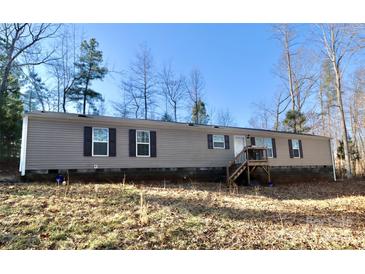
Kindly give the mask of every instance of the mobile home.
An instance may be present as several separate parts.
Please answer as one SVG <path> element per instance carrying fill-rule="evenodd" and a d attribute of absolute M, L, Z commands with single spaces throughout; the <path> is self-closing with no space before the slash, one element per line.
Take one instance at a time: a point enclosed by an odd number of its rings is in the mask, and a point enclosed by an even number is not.
<path fill-rule="evenodd" d="M 304 177 L 308 178 L 312 177 L 333 178 L 333 162 L 329 137 L 247 128 L 216 126 L 134 119 L 125 119 L 113 117 L 46 112 L 34 112 L 24 114 L 20 166 L 19 170 L 22 176 L 37 173 L 55 173 L 69 171 L 78 173 L 103 172 L 127 173 L 131 175 L 150 176 L 154 173 L 160 177 L 176 175 L 185 178 L 189 176 L 196 176 L 200 174 L 231 177 L 242 163 L 249 160 L 249 151 L 243 152 L 246 148 L 257 149 L 251 159 L 261 161 L 269 168 L 274 180 L 275 176 L 287 177 L 296 180 Z M 239 161 L 242 155 L 244 159 Z"/>

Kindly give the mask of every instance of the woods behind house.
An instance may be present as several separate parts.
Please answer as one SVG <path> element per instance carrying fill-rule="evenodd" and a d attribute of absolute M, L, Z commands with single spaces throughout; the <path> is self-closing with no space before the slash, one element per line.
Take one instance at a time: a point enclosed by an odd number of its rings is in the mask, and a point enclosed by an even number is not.
<path fill-rule="evenodd" d="M 109 114 L 125 118 L 156 119 L 167 121 L 181 121 L 202 124 L 217 124 L 225 126 L 236 126 L 236 122 L 227 106 L 217 110 L 207 103 L 209 96 L 203 72 L 192 66 L 190 73 L 184 75 L 176 70 L 173 63 L 154 59 L 152 49 L 145 43 L 138 48 L 135 56 L 131 56 L 129 67 L 119 71 L 109 67 L 104 60 L 104 54 L 98 41 L 94 38 L 84 36 L 75 25 L 14 23 L 0 25 L 0 161 L 19 158 L 21 132 L 21 119 L 23 111 L 34 111 L 38 110 L 100 115 Z M 297 133 L 311 133 L 327 136 L 333 138 L 332 149 L 338 170 L 341 176 L 363 175 L 365 170 L 364 160 L 365 154 L 365 68 L 359 61 L 364 55 L 364 26 L 356 24 L 314 24 L 305 26 L 307 30 L 303 31 L 301 25 L 280 24 L 272 26 L 272 36 L 281 48 L 282 54 L 277 64 L 273 64 L 273 72 L 282 84 L 270 91 L 276 95 L 271 102 L 261 102 L 259 98 L 251 98 L 255 109 L 249 122 L 251 126 L 259 128 L 291 131 Z M 105 100 L 106 90 L 98 90 L 95 83 L 109 78 L 118 79 L 120 94 L 110 102 Z"/>

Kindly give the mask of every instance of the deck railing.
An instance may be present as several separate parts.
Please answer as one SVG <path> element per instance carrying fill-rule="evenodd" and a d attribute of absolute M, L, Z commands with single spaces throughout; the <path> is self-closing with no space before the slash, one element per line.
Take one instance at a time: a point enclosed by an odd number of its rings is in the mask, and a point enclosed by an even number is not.
<path fill-rule="evenodd" d="M 246 159 L 249 161 L 260 161 L 260 162 L 269 160 L 268 159 L 267 147 L 260 147 L 252 146 L 250 147 L 245 147 L 244 149 L 246 152 Z"/>
<path fill-rule="evenodd" d="M 227 168 L 227 178 L 229 178 L 240 166 L 244 164 L 247 165 L 252 165 L 265 163 L 269 160 L 268 159 L 267 147 L 245 146 L 241 152 L 237 154 L 234 160 L 229 161 Z"/>

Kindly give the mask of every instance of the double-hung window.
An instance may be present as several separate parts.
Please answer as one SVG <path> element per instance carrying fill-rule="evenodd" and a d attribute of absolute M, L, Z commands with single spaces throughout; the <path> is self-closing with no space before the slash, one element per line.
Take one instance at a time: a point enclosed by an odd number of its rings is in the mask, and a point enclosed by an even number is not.
<path fill-rule="evenodd" d="M 270 138 L 256 137 L 255 140 L 255 145 L 259 147 L 266 147 L 267 151 L 267 157 L 269 158 L 273 158 L 273 150 L 272 139 Z"/>
<path fill-rule="evenodd" d="M 150 131 L 141 130 L 137 130 L 136 133 L 136 147 L 137 157 L 150 157 Z"/>
<path fill-rule="evenodd" d="M 225 149 L 225 142 L 224 135 L 213 135 L 213 148 L 216 149 Z"/>
<path fill-rule="evenodd" d="M 98 128 L 94 127 L 93 129 L 92 136 L 92 155 L 95 156 L 108 156 L 109 152 L 109 129 L 107 128 Z"/>
<path fill-rule="evenodd" d="M 297 139 L 292 139 L 292 145 L 293 157 L 296 158 L 300 158 L 300 151 L 299 140 Z"/>

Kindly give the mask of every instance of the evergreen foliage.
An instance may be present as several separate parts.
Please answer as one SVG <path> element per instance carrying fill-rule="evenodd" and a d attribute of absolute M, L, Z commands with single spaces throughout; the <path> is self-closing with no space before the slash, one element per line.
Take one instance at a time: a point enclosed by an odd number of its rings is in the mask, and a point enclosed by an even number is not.
<path fill-rule="evenodd" d="M 165 112 L 161 118 L 161 121 L 169 122 L 173 122 L 174 121 L 173 117 L 166 112 Z"/>
<path fill-rule="evenodd" d="M 292 132 L 297 133 L 302 133 L 306 132 L 310 130 L 310 128 L 305 126 L 306 120 L 306 116 L 302 113 L 296 110 L 291 110 L 286 113 L 285 121 L 284 119 L 284 125 L 289 128 Z"/>
<path fill-rule="evenodd" d="M 94 37 L 88 41 L 84 40 L 81 44 L 80 49 L 80 55 L 79 60 L 75 64 L 77 71 L 76 79 L 75 83 L 70 92 L 69 97 L 72 101 L 78 102 L 81 100 L 82 113 L 86 115 L 87 104 L 89 104 L 93 111 L 96 111 L 96 103 L 104 100 L 101 94 L 95 90 L 91 89 L 92 81 L 95 80 L 102 80 L 106 75 L 108 71 L 106 67 L 102 66 L 103 62 L 103 55 L 102 51 L 98 49 L 99 44 Z"/>
<path fill-rule="evenodd" d="M 196 123 L 197 124 L 208 124 L 209 120 L 209 116 L 207 113 L 206 107 L 204 102 L 203 102 L 200 98 L 194 106 L 193 105 L 192 114 L 192 122 Z"/>
<path fill-rule="evenodd" d="M 21 137 L 22 125 L 22 119 L 23 105 L 21 99 L 19 80 L 14 74 L 10 74 L 8 78 L 8 88 L 6 93 L 0 94 L 1 99 L 0 112 L 0 160 L 6 160 L 18 158 L 20 150 Z"/>

